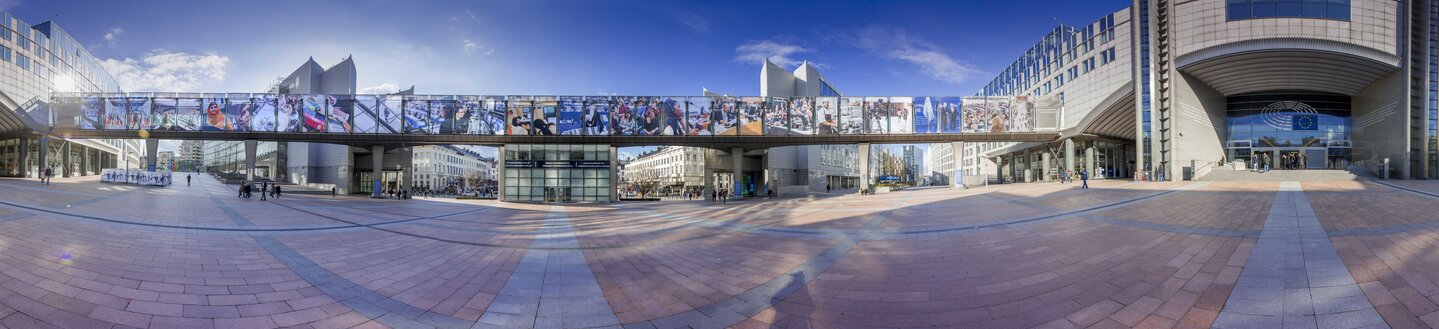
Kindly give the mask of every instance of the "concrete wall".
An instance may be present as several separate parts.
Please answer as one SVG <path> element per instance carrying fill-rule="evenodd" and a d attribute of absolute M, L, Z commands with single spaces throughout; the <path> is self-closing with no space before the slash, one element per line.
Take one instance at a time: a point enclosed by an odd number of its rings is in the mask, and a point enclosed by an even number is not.
<path fill-rule="evenodd" d="M 1389 157 L 1391 165 L 1390 177 L 1408 177 L 1408 159 L 1409 141 L 1408 136 L 1409 124 L 1404 105 L 1405 88 L 1404 73 L 1400 71 L 1389 75 L 1362 90 L 1352 98 L 1353 150 L 1352 161 L 1375 161 Z"/>
<path fill-rule="evenodd" d="M 1298 38 L 1327 40 L 1353 44 L 1375 49 L 1393 55 L 1398 51 L 1396 34 L 1400 29 L 1397 20 L 1397 2 L 1392 0 L 1352 0 L 1350 21 L 1319 19 L 1287 18 L 1253 19 L 1227 21 L 1226 0 L 1200 0 L 1177 3 L 1173 16 L 1176 26 L 1173 31 L 1177 48 L 1175 56 L 1183 56 L 1195 51 L 1224 44 L 1252 40 L 1279 38 Z"/>
<path fill-rule="evenodd" d="M 1191 160 L 1195 160 L 1198 166 L 1217 161 L 1224 153 L 1224 142 L 1227 138 L 1227 128 L 1226 124 L 1227 112 L 1226 100 L 1224 96 L 1201 81 L 1184 73 L 1179 73 L 1174 85 L 1176 110 L 1175 125 L 1177 131 L 1175 138 L 1174 168 L 1170 174 L 1177 179 L 1183 179 L 1183 167 L 1191 166 Z"/>

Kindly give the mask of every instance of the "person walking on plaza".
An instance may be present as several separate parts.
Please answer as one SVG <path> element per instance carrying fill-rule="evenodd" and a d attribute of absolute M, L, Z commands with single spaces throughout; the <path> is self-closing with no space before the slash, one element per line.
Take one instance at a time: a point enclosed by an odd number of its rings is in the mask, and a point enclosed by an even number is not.
<path fill-rule="evenodd" d="M 269 187 L 268 180 L 264 182 L 263 181 L 260 189 L 261 193 L 261 198 L 259 198 L 263 201 L 266 200 L 266 197 L 269 192 Z"/>
<path fill-rule="evenodd" d="M 1082 183 L 1081 189 L 1085 190 L 1089 189 L 1088 188 L 1087 182 L 1089 178 L 1089 174 L 1087 170 L 1088 169 L 1080 168 L 1079 173 L 1080 179 Z"/>
<path fill-rule="evenodd" d="M 332 198 L 335 198 L 337 195 L 337 187 L 333 187 L 332 185 Z"/>
<path fill-rule="evenodd" d="M 828 193 L 832 192 L 831 186 L 832 185 L 828 184 L 826 186 L 826 192 Z"/>
<path fill-rule="evenodd" d="M 278 199 L 281 197 L 281 192 L 282 192 L 281 188 L 279 184 L 277 184 L 272 188 L 274 189 L 274 193 L 273 198 Z"/>
<path fill-rule="evenodd" d="M 242 182 L 237 190 L 237 198 L 243 198 L 244 196 L 244 189 L 246 182 Z"/>
<path fill-rule="evenodd" d="M 189 174 L 187 174 L 186 179 L 187 183 L 187 187 L 191 186 L 191 175 Z"/>
<path fill-rule="evenodd" d="M 44 170 L 43 177 L 43 181 L 45 185 L 50 185 L 50 183 L 52 179 L 53 174 L 53 170 L 51 168 L 47 168 L 45 169 Z"/>

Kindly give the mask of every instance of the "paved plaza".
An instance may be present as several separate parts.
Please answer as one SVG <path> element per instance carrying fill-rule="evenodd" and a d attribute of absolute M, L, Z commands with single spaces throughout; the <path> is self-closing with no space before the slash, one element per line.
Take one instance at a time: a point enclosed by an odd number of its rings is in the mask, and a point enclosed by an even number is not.
<path fill-rule="evenodd" d="M 573 327 L 686 328 L 1102 327 L 1188 328 L 1371 327 L 1418 328 L 1439 326 L 1439 183 L 1411 181 L 1164 182 L 1095 181 L 1089 191 L 1072 184 L 1017 184 L 962 190 L 929 187 L 870 196 L 826 195 L 719 203 L 696 201 L 550 205 L 447 199 L 383 200 L 290 192 L 278 200 L 238 199 L 234 188 L 196 174 L 194 184 L 155 188 L 100 183 L 90 178 L 57 179 L 48 187 L 31 180 L 0 179 L 0 327 L 13 328 L 352 328 L 550 328 Z"/>

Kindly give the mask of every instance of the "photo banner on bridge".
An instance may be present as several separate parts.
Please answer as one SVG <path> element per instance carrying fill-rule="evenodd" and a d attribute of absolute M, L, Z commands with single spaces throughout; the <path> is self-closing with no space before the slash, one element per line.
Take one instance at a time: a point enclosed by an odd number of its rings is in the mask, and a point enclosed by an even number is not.
<path fill-rule="evenodd" d="M 840 131 L 839 98 L 835 97 L 819 97 L 815 99 L 815 113 L 814 117 L 816 121 L 815 130 L 816 134 L 821 135 L 837 135 Z"/>
<path fill-rule="evenodd" d="M 404 96 L 403 125 L 403 134 L 425 134 L 429 132 L 429 114 L 428 101 L 427 97 L 421 96 Z"/>
<path fill-rule="evenodd" d="M 889 120 L 889 129 L 886 133 L 893 134 L 914 134 L 915 123 L 913 116 L 912 97 L 890 97 L 886 111 L 887 116 Z"/>
<path fill-rule="evenodd" d="M 811 97 L 795 97 L 789 99 L 788 120 L 788 134 L 793 135 L 811 135 L 815 134 L 816 125 L 815 116 L 815 99 Z"/>
<path fill-rule="evenodd" d="M 217 98 L 214 97 L 202 99 L 203 110 L 202 112 L 205 118 L 202 129 L 208 131 L 234 131 L 233 123 L 226 114 L 225 107 L 227 103 L 225 98 Z"/>
<path fill-rule="evenodd" d="M 278 98 L 273 95 L 265 94 L 254 95 L 250 98 L 252 111 L 249 123 L 250 131 L 259 132 L 276 132 L 279 128 L 277 108 Z"/>
<path fill-rule="evenodd" d="M 935 105 L 935 98 L 927 96 L 912 97 L 914 125 L 914 132 L 918 134 L 927 134 L 938 133 L 938 122 Z"/>
<path fill-rule="evenodd" d="M 611 110 L 613 107 L 613 102 L 609 96 L 587 96 L 585 99 L 584 111 L 582 115 L 582 125 L 583 135 L 592 136 L 603 136 L 611 134 L 610 128 Z"/>
<path fill-rule="evenodd" d="M 585 109 L 584 98 L 579 96 L 561 96 L 559 99 L 557 124 L 559 135 L 583 135 Z"/>
<path fill-rule="evenodd" d="M 864 110 L 864 99 L 861 97 L 840 97 L 840 108 L 841 128 L 840 133 L 844 135 L 859 135 L 865 133 L 866 125 L 866 120 Z"/>
<path fill-rule="evenodd" d="M 935 104 L 938 125 L 937 126 L 938 131 L 942 133 L 959 133 L 963 132 L 963 122 L 961 112 L 961 98 L 957 97 L 937 97 Z"/>
<path fill-rule="evenodd" d="M 1017 96 L 1012 97 L 986 96 L 952 97 L 926 96 L 858 97 L 661 96 L 512 96 L 406 95 L 206 94 L 189 97 L 66 94 L 55 94 L 52 105 L 57 128 L 74 129 L 326 133 L 448 135 L 587 136 L 767 136 L 1032 132 L 1040 123 L 1053 130 L 1063 106 L 1049 97 Z"/>
<path fill-rule="evenodd" d="M 104 99 L 99 97 L 85 97 L 81 99 L 81 114 L 80 129 L 103 129 L 104 125 Z"/>
<path fill-rule="evenodd" d="M 715 125 L 711 117 L 711 107 L 714 101 L 709 97 L 687 97 L 685 100 L 686 112 L 685 123 L 687 136 L 711 136 L 715 133 L 714 129 Z"/>

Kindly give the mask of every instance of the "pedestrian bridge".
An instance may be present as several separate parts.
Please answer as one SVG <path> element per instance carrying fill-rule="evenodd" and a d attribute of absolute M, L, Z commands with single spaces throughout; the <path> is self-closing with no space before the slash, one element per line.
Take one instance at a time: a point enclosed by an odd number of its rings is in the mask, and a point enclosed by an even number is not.
<path fill-rule="evenodd" d="M 430 95 L 311 95 L 235 93 L 123 93 L 89 94 L 55 93 L 49 101 L 30 100 L 14 112 L 30 131 L 69 138 L 293 141 L 393 147 L 444 144 L 496 145 L 513 144 L 605 144 L 617 146 L 662 145 L 756 149 L 784 146 L 826 144 L 984 142 L 1043 142 L 1056 140 L 1063 106 L 1054 98 L 1010 97 L 765 97 L 743 96 L 484 96 Z"/>

